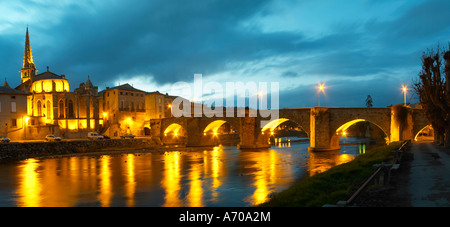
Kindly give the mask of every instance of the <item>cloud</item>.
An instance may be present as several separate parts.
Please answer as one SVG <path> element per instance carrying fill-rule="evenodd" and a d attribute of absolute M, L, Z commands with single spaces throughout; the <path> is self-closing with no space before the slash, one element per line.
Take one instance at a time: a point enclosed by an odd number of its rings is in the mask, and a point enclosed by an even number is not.
<path fill-rule="evenodd" d="M 179 81 L 192 82 L 194 73 L 202 73 L 205 80 L 212 80 L 222 83 L 229 81 L 280 81 L 281 97 L 291 100 L 284 105 L 292 107 L 316 104 L 310 99 L 315 92 L 313 86 L 322 80 L 330 85 L 329 103 L 338 105 L 358 105 L 360 96 L 364 102 L 369 89 L 376 105 L 389 105 L 388 101 L 381 102 L 389 83 L 390 95 L 396 95 L 398 84 L 408 82 L 419 72 L 421 52 L 436 45 L 438 41 L 445 44 L 450 34 L 449 16 L 450 4 L 446 1 L 361 1 L 355 2 L 322 0 L 310 2 L 289 0 L 285 1 L 263 0 L 259 1 L 217 0 L 205 0 L 169 2 L 161 0 L 149 1 L 73 1 L 69 0 L 54 2 L 42 1 L 0 2 L 0 49 L 0 66 L 11 84 L 18 84 L 23 57 L 23 49 L 26 25 L 29 24 L 34 60 L 41 72 L 49 65 L 52 72 L 66 75 L 73 88 L 90 77 L 92 82 L 101 88 L 127 82 L 142 90 L 168 92 L 172 84 Z M 302 95 L 309 98 L 301 99 L 290 99 Z M 346 91 L 334 94 L 338 88 Z"/>

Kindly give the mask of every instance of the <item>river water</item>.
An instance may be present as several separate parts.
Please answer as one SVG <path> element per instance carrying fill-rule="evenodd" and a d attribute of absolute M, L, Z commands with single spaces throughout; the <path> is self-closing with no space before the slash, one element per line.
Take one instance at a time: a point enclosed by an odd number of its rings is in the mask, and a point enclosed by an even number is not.
<path fill-rule="evenodd" d="M 105 155 L 73 156 L 15 161 L 0 164 L 0 206 L 12 207 L 21 206 L 44 207 L 48 206 L 57 207 L 87 206 L 120 207 L 126 206 L 169 207 L 241 207 L 252 206 L 266 201 L 271 194 L 287 188 L 300 178 L 316 174 L 337 165 L 353 160 L 361 151 L 361 147 L 353 145 L 349 146 L 341 146 L 341 151 L 313 153 L 308 152 L 309 142 L 296 143 L 292 142 L 281 142 L 269 149 L 252 151 L 241 151 L 233 146 L 220 146 L 208 149 L 200 149 L 193 151 L 180 151 L 129 153 Z"/>

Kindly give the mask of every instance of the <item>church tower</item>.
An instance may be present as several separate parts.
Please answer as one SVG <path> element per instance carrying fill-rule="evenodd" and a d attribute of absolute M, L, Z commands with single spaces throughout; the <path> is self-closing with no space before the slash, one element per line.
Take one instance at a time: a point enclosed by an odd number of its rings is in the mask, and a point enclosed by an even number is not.
<path fill-rule="evenodd" d="M 21 74 L 21 83 L 23 83 L 29 80 L 34 76 L 35 76 L 37 71 L 34 63 L 33 62 L 32 53 L 30 43 L 29 35 L 28 31 L 28 27 L 27 26 L 25 45 L 25 51 L 24 56 L 23 67 L 20 72 Z"/>

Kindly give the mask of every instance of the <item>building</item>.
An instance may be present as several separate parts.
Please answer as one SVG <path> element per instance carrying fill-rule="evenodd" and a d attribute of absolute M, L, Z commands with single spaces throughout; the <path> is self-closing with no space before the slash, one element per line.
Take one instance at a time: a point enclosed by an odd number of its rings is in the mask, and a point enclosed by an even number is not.
<path fill-rule="evenodd" d="M 102 127 L 102 119 L 100 119 L 99 111 L 98 88 L 92 85 L 88 75 L 87 83 L 81 83 L 79 87 L 74 92 L 70 92 L 70 86 L 69 82 L 64 75 L 59 75 L 49 71 L 49 66 L 46 72 L 38 74 L 33 60 L 29 35 L 27 27 L 23 66 L 20 71 L 21 75 L 21 84 L 14 89 L 20 91 L 27 95 L 26 101 L 27 113 L 29 121 L 27 127 L 26 133 L 29 138 L 40 139 L 44 138 L 48 134 L 53 134 L 67 138 L 86 138 L 89 131 L 99 131 Z"/>
<path fill-rule="evenodd" d="M 172 117 L 172 104 L 176 97 L 178 96 L 171 96 L 167 94 L 163 94 L 158 91 L 154 91 L 156 92 L 147 92 L 145 96 L 146 116 L 150 119 L 156 119 Z"/>
<path fill-rule="evenodd" d="M 98 92 L 98 87 L 93 85 L 88 75 L 86 82 L 81 84 L 71 92 L 69 82 L 65 75 L 60 75 L 50 71 L 48 66 L 45 72 L 38 74 L 32 54 L 28 27 L 26 31 L 23 65 L 20 71 L 21 83 L 14 90 L 5 82 L 4 86 L 0 88 L 0 135 L 4 135 L 14 139 L 43 139 L 46 135 L 51 134 L 65 138 L 86 138 L 88 132 L 97 132 L 115 138 L 131 133 L 136 136 L 150 136 L 150 119 L 172 117 L 172 103 L 176 96 L 154 92 L 148 92 L 137 89 L 127 83 Z"/>
<path fill-rule="evenodd" d="M 111 137 L 118 137 L 125 134 L 132 134 L 136 136 L 142 136 L 146 134 L 144 133 L 146 113 L 145 108 L 145 93 L 147 92 L 135 88 L 128 84 L 124 84 L 111 88 L 107 87 L 105 90 L 100 92 L 100 96 L 102 96 L 103 110 L 102 114 L 104 119 L 104 129 L 103 133 Z"/>
<path fill-rule="evenodd" d="M 3 136 L 11 138 L 9 139 L 21 140 L 26 139 L 25 129 L 26 127 L 26 122 L 28 122 L 27 107 L 27 94 L 21 91 L 13 89 L 10 87 L 5 79 L 4 85 L 0 87 L 0 135 Z"/>

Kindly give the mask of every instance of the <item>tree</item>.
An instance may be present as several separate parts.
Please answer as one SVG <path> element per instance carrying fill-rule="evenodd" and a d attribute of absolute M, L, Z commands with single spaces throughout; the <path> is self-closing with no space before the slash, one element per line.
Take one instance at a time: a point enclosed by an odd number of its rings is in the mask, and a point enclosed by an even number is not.
<path fill-rule="evenodd" d="M 414 88 L 419 96 L 420 102 L 422 105 L 426 115 L 432 126 L 435 131 L 435 140 L 437 143 L 446 147 L 450 147 L 450 86 L 450 50 L 441 50 L 438 45 L 437 51 L 429 50 L 422 55 L 422 69 L 419 75 L 419 80 L 414 84 Z M 445 67 L 442 66 L 442 60 L 445 60 Z"/>
<path fill-rule="evenodd" d="M 370 95 L 368 95 L 366 99 L 366 107 L 373 107 L 373 101 Z"/>

